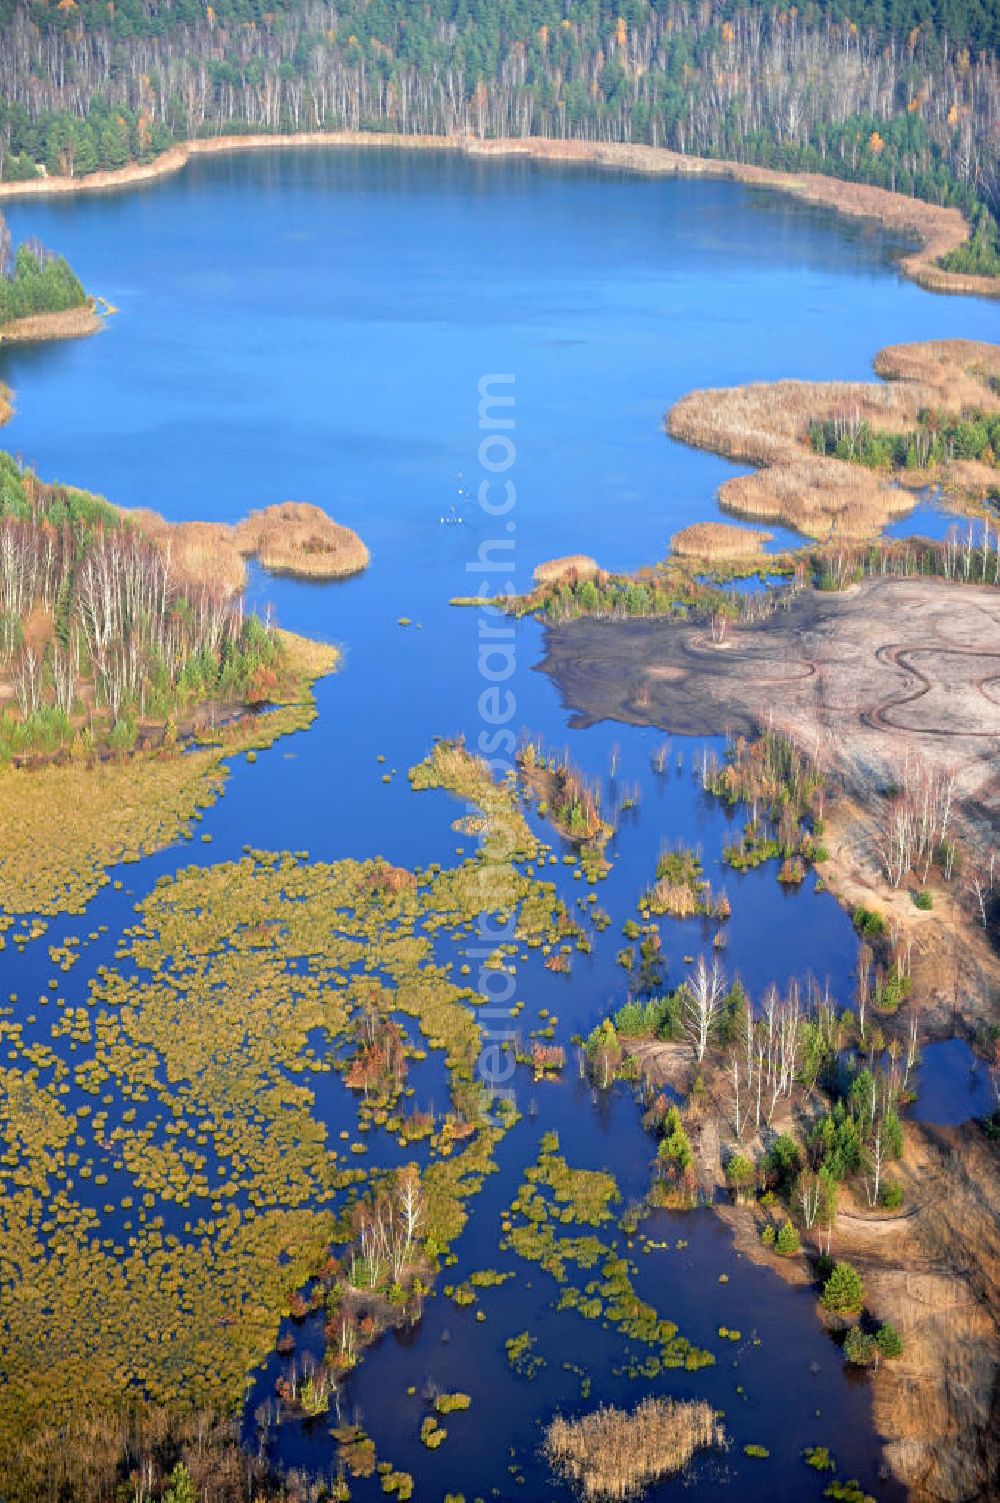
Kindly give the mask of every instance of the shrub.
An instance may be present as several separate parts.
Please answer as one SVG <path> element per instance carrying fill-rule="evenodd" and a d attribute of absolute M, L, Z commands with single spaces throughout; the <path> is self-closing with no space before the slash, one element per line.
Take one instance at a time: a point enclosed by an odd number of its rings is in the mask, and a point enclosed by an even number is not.
<path fill-rule="evenodd" d="M 886 932 L 886 921 L 879 913 L 858 905 L 854 910 L 852 916 L 855 927 L 868 938 L 882 938 Z"/>
<path fill-rule="evenodd" d="M 884 1184 L 881 1191 L 881 1204 L 885 1209 L 896 1210 L 903 1204 L 904 1195 L 902 1185 L 896 1180 L 887 1180 Z"/>
<path fill-rule="evenodd" d="M 922 911 L 930 911 L 933 907 L 933 896 L 928 890 L 924 889 L 917 892 L 914 897 L 915 906 Z"/>
<path fill-rule="evenodd" d="M 851 1314 L 860 1310 L 864 1302 L 864 1286 L 860 1275 L 852 1265 L 846 1262 L 837 1262 L 825 1283 L 822 1296 L 823 1307 L 830 1312 L 838 1314 Z"/>
<path fill-rule="evenodd" d="M 725 1172 L 727 1183 L 737 1200 L 741 1199 L 747 1190 L 752 1186 L 755 1176 L 755 1168 L 753 1162 L 745 1155 L 735 1151 L 731 1156 L 726 1165 Z"/>
<path fill-rule="evenodd" d="M 875 1337 L 863 1332 L 859 1326 L 852 1326 L 846 1336 L 843 1348 L 844 1357 L 849 1364 L 857 1366 L 870 1366 L 875 1362 L 878 1352 Z"/>
<path fill-rule="evenodd" d="M 775 1246 L 778 1254 L 782 1256 L 793 1256 L 799 1252 L 801 1246 L 799 1232 L 790 1220 L 785 1220 L 778 1233 Z"/>
<path fill-rule="evenodd" d="M 821 1284 L 825 1284 L 835 1268 L 835 1260 L 828 1254 L 820 1254 L 815 1261 L 815 1267 L 817 1278 Z"/>
<path fill-rule="evenodd" d="M 808 1466 L 819 1472 L 836 1471 L 836 1465 L 827 1447 L 823 1446 L 805 1447 L 803 1456 Z"/>
<path fill-rule="evenodd" d="M 786 1133 L 779 1136 L 771 1146 L 767 1159 L 768 1172 L 775 1180 L 779 1189 L 784 1192 L 790 1189 L 801 1169 L 802 1163 L 800 1151 L 795 1139 Z"/>
<path fill-rule="evenodd" d="M 773 1247 L 776 1239 L 775 1227 L 769 1222 L 763 1229 L 761 1236 L 761 1242 L 766 1247 Z"/>
<path fill-rule="evenodd" d="M 178 1462 L 171 1473 L 168 1487 L 163 1496 L 163 1503 L 196 1503 L 196 1494 L 189 1471 L 183 1462 Z"/>
<path fill-rule="evenodd" d="M 884 1323 L 876 1333 L 875 1340 L 881 1355 L 887 1359 L 899 1358 L 902 1354 L 904 1347 L 902 1339 L 895 1327 L 888 1323 Z"/>

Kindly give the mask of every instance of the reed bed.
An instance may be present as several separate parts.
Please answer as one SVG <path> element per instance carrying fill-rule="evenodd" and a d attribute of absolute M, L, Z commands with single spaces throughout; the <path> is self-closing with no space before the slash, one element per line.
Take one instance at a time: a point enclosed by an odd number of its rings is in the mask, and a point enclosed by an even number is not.
<path fill-rule="evenodd" d="M 724 561 L 736 558 L 741 559 L 758 556 L 772 538 L 772 534 L 762 530 L 745 528 L 725 523 L 705 522 L 691 525 L 674 535 L 671 540 L 671 552 L 676 556 L 708 561 Z"/>
<path fill-rule="evenodd" d="M 720 505 L 739 516 L 780 523 L 815 539 L 875 537 L 890 520 L 911 510 L 915 499 L 893 482 L 892 475 L 812 452 L 809 437 L 810 425 L 819 422 L 867 423 L 874 428 L 902 434 L 914 428 L 927 408 L 958 417 L 971 411 L 1000 412 L 1000 346 L 959 340 L 889 347 L 876 356 L 875 367 L 886 383 L 785 381 L 692 392 L 671 409 L 666 423 L 670 435 L 685 442 L 759 468 L 754 475 L 734 478 L 719 488 Z M 965 472 L 957 467 L 948 479 L 959 485 Z M 973 480 L 973 493 L 983 485 L 978 471 Z"/>
<path fill-rule="evenodd" d="M 350 529 L 335 522 L 319 508 L 305 503 L 286 502 L 254 513 L 235 527 L 233 535 L 236 550 L 246 556 L 256 556 L 261 565 L 270 572 L 319 579 L 343 578 L 363 571 L 369 561 L 368 549 L 357 534 Z"/>
<path fill-rule="evenodd" d="M 536 585 L 567 582 L 578 582 L 593 578 L 600 572 L 597 562 L 590 556 L 578 554 L 561 557 L 540 563 L 534 570 L 533 579 Z"/>
<path fill-rule="evenodd" d="M 234 526 L 223 523 L 199 522 L 170 523 L 152 510 L 137 510 L 126 513 L 143 532 L 169 553 L 176 570 L 194 580 L 220 585 L 235 594 L 246 585 L 246 558 L 255 557 L 267 572 L 319 579 L 342 578 L 362 571 L 370 561 L 367 547 L 354 531 L 335 522 L 318 507 L 304 503 L 287 502 L 254 512 Z"/>
<path fill-rule="evenodd" d="M 621 1500 L 633 1497 L 656 1480 L 681 1470 L 699 1449 L 724 1444 L 724 1431 L 708 1402 L 647 1398 L 630 1412 L 607 1406 L 571 1422 L 557 1415 L 546 1430 L 544 1449 L 549 1462 L 579 1487 L 585 1498 Z"/>

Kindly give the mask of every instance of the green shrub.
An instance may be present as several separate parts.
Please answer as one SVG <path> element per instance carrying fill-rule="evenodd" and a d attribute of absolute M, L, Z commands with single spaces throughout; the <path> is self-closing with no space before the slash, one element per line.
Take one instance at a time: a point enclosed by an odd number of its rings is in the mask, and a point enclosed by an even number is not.
<path fill-rule="evenodd" d="M 782 1256 L 792 1256 L 798 1253 L 801 1247 L 799 1232 L 791 1221 L 786 1220 L 778 1231 L 775 1247 L 777 1253 Z"/>
<path fill-rule="evenodd" d="M 855 927 L 869 939 L 883 937 L 886 932 L 886 921 L 879 913 L 858 905 L 854 910 L 852 917 Z"/>
<path fill-rule="evenodd" d="M 786 1133 L 779 1136 L 772 1145 L 767 1156 L 767 1168 L 769 1173 L 775 1180 L 780 1191 L 785 1192 L 790 1190 L 802 1167 L 801 1153 L 795 1139 Z"/>
<path fill-rule="evenodd" d="M 183 1462 L 178 1462 L 172 1471 L 167 1489 L 163 1495 L 163 1503 L 196 1503 L 196 1496 L 194 1486 L 188 1470 Z"/>
<path fill-rule="evenodd" d="M 774 1225 L 769 1222 L 763 1229 L 761 1236 L 761 1241 L 764 1246 L 769 1248 L 775 1246 L 776 1236 Z"/>
<path fill-rule="evenodd" d="M 824 1446 L 805 1447 L 803 1456 L 808 1466 L 819 1472 L 836 1470 L 836 1464 L 831 1456 L 829 1449 Z"/>
<path fill-rule="evenodd" d="M 902 1355 L 904 1347 L 902 1339 L 895 1327 L 888 1323 L 884 1323 L 876 1334 L 875 1340 L 882 1357 L 889 1359 L 897 1358 Z"/>
<path fill-rule="evenodd" d="M 828 1254 L 820 1254 L 815 1261 L 815 1268 L 817 1279 L 821 1284 L 825 1284 L 835 1268 L 835 1260 Z"/>
<path fill-rule="evenodd" d="M 860 1310 L 864 1302 L 864 1286 L 860 1275 L 852 1265 L 846 1262 L 837 1262 L 825 1283 L 822 1296 L 823 1307 L 830 1312 L 838 1314 L 852 1314 Z"/>
<path fill-rule="evenodd" d="M 849 1364 L 857 1366 L 870 1366 L 875 1362 L 878 1351 L 875 1337 L 862 1331 L 859 1326 L 852 1326 L 846 1335 L 843 1348 L 844 1357 Z"/>
<path fill-rule="evenodd" d="M 750 1158 L 736 1151 L 731 1156 L 726 1165 L 725 1172 L 727 1183 L 737 1199 L 741 1198 L 744 1193 L 753 1185 L 755 1177 L 755 1167 Z"/>
<path fill-rule="evenodd" d="M 914 896 L 914 902 L 916 907 L 923 911 L 930 911 L 933 907 L 933 896 L 928 890 L 924 889 L 917 892 Z"/>
<path fill-rule="evenodd" d="M 902 1205 L 904 1197 L 902 1185 L 898 1181 L 892 1180 L 887 1180 L 882 1187 L 880 1199 L 883 1207 L 889 1210 L 896 1210 Z"/>

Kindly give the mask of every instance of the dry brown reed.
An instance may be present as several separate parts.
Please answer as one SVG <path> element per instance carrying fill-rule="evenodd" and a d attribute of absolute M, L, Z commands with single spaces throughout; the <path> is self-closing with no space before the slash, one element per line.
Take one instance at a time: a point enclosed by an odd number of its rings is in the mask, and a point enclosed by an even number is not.
<path fill-rule="evenodd" d="M 586 1499 L 628 1499 L 661 1477 L 682 1469 L 698 1449 L 724 1443 L 724 1432 L 709 1403 L 702 1401 L 675 1401 L 649 1397 L 630 1412 L 605 1406 L 572 1422 L 557 1415 L 547 1428 L 544 1446 L 549 1463 L 579 1486 Z"/>
<path fill-rule="evenodd" d="M 571 583 L 594 578 L 599 572 L 598 563 L 591 557 L 581 554 L 561 557 L 540 563 L 535 569 L 533 577 L 535 585 L 567 582 Z"/>
<path fill-rule="evenodd" d="M 692 392 L 670 409 L 666 425 L 672 437 L 758 468 L 757 474 L 730 479 L 719 490 L 720 505 L 738 515 L 780 523 L 815 539 L 873 537 L 891 520 L 913 508 L 914 497 L 892 483 L 892 476 L 812 451 L 808 429 L 812 422 L 840 419 L 898 433 L 913 429 L 925 407 L 956 417 L 971 410 L 1000 411 L 1000 396 L 989 381 L 1000 374 L 1000 346 L 956 340 L 891 347 L 878 354 L 874 366 L 886 383 L 785 381 Z M 955 466 L 945 479 L 953 490 L 959 486 L 965 472 Z"/>
<path fill-rule="evenodd" d="M 157 513 L 147 510 L 138 510 L 125 513 L 130 520 L 169 555 L 172 566 L 178 573 L 194 580 L 220 586 L 234 595 L 246 584 L 246 570 L 244 560 L 234 545 L 231 528 L 225 524 L 202 522 L 170 523 Z"/>
<path fill-rule="evenodd" d="M 355 532 L 334 522 L 319 507 L 290 502 L 253 513 L 234 527 L 221 523 L 193 522 L 171 523 L 153 511 L 137 510 L 126 514 L 142 531 L 169 552 L 175 569 L 195 580 L 216 583 L 235 595 L 246 583 L 246 558 L 255 556 L 268 572 L 322 579 L 338 578 L 362 571 L 368 562 L 368 550 Z"/>
<path fill-rule="evenodd" d="M 718 522 L 695 523 L 675 534 L 671 540 L 671 551 L 675 556 L 706 560 L 744 559 L 761 553 L 765 544 L 771 540 L 772 534 L 761 530 L 745 528 Z"/>
<path fill-rule="evenodd" d="M 103 319 L 98 313 L 93 299 L 88 299 L 84 305 L 64 310 L 29 315 L 7 322 L 0 331 L 0 344 L 27 343 L 83 337 L 100 331 L 103 326 Z"/>
<path fill-rule="evenodd" d="M 270 572 L 320 579 L 341 578 L 361 572 L 369 562 L 368 550 L 358 535 L 350 529 L 335 522 L 318 507 L 304 503 L 286 502 L 252 514 L 234 528 L 234 542 L 239 552 L 246 556 L 255 555 L 262 566 Z"/>

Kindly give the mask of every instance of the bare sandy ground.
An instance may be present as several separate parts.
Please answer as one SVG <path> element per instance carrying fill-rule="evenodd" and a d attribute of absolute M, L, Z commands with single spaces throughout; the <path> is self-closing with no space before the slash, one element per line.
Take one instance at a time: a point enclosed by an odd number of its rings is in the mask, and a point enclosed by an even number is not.
<path fill-rule="evenodd" d="M 806 592 L 758 626 L 734 627 L 721 645 L 702 627 L 655 619 L 613 622 L 585 618 L 548 630 L 545 670 L 553 676 L 581 725 L 604 719 L 656 725 L 681 734 L 717 734 L 726 730 L 751 731 L 771 720 L 844 776 L 846 786 L 859 794 L 886 777 L 909 748 L 934 761 L 958 766 L 965 796 L 981 795 L 995 774 L 994 741 L 1000 734 L 1000 592 L 933 578 L 878 577 L 841 592 Z"/>

